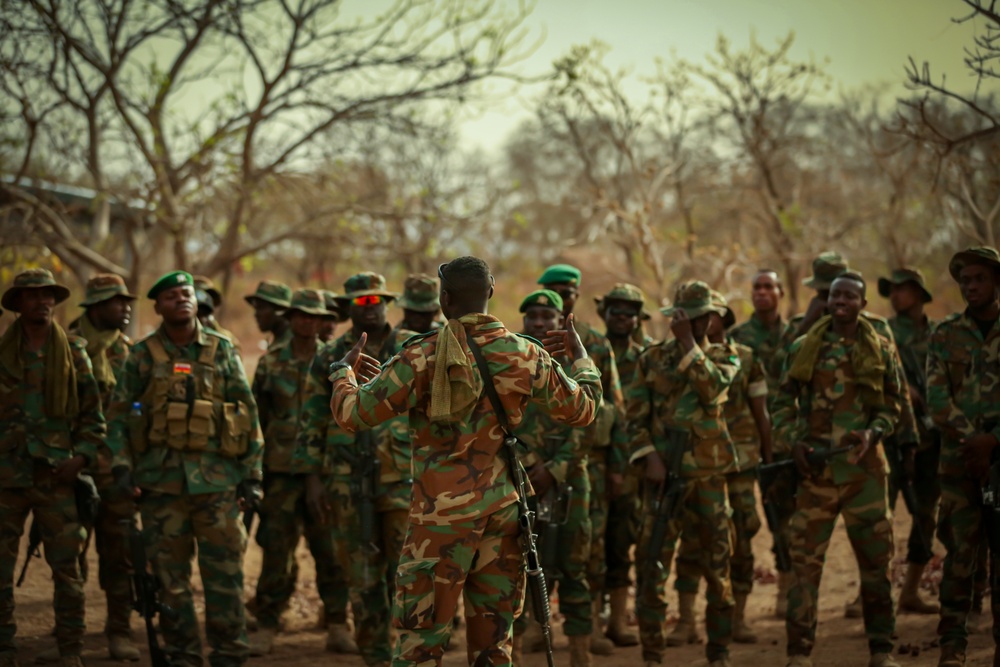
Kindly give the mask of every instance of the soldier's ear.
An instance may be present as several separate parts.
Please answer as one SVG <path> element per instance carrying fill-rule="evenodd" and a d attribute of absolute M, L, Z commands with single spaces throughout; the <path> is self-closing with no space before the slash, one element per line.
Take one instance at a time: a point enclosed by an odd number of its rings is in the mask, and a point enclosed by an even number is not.
<path fill-rule="evenodd" d="M 495 288 L 495 284 L 491 284 L 491 286 L 489 289 L 487 300 L 491 300 L 494 294 Z"/>

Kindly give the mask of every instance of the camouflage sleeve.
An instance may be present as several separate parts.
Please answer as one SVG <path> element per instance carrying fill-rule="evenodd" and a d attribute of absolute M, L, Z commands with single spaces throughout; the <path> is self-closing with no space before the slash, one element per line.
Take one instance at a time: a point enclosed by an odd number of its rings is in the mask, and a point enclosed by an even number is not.
<path fill-rule="evenodd" d="M 648 358 L 644 353 L 638 360 L 631 384 L 627 389 L 626 397 L 627 413 L 627 427 L 632 449 L 630 453 L 629 462 L 633 464 L 654 450 L 651 434 L 651 426 L 650 422 L 652 413 L 651 405 L 653 398 L 652 392 L 646 381 L 646 369 Z"/>
<path fill-rule="evenodd" d="M 226 372 L 226 381 L 225 402 L 236 402 L 241 401 L 246 404 L 250 412 L 251 429 L 247 451 L 240 460 L 243 466 L 244 479 L 262 480 L 263 438 L 259 418 L 258 408 L 255 400 L 241 360 L 230 343 L 227 340 L 224 344 L 220 344 L 220 349 L 224 349 L 225 356 L 224 361 Z"/>
<path fill-rule="evenodd" d="M 330 407 L 331 385 L 326 371 L 329 367 L 328 357 L 330 353 L 330 345 L 325 345 L 318 350 L 307 374 L 303 393 L 296 445 L 292 460 L 292 472 L 300 474 L 318 473 L 322 472 L 328 428 L 331 416 Z"/>
<path fill-rule="evenodd" d="M 798 401 L 801 390 L 801 384 L 788 376 L 792 361 L 798 349 L 798 345 L 793 344 L 783 358 L 783 364 L 779 391 L 773 398 L 771 415 L 774 443 L 780 447 L 790 447 L 804 439 L 807 433 L 807 426 L 804 414 L 800 411 Z"/>
<path fill-rule="evenodd" d="M 678 365 L 678 372 L 685 375 L 704 407 L 709 408 L 716 406 L 723 400 L 728 389 L 732 384 L 740 369 L 739 357 L 730 346 L 711 346 L 709 355 L 696 346 L 683 356 Z"/>
<path fill-rule="evenodd" d="M 748 394 L 748 398 L 755 398 L 766 397 L 768 393 L 767 381 L 767 377 L 762 361 L 753 354 L 749 370 L 749 381 L 747 390 Z"/>
<path fill-rule="evenodd" d="M 575 427 L 583 427 L 591 424 L 602 404 L 603 392 L 600 375 L 591 359 L 587 358 L 574 361 L 569 377 L 559 364 L 554 362 L 547 352 L 537 347 L 538 365 L 531 391 L 531 400 L 544 406 L 550 417 L 558 422 Z M 617 372 L 614 379 L 617 383 Z"/>
<path fill-rule="evenodd" d="M 72 353 L 76 376 L 79 413 L 74 421 L 72 433 L 72 442 L 74 454 L 83 455 L 88 459 L 88 463 L 97 463 L 98 448 L 103 448 L 107 432 L 107 427 L 101 404 L 100 390 L 93 371 L 91 362 L 85 350 L 85 346 L 81 338 L 71 343 Z"/>
<path fill-rule="evenodd" d="M 106 442 L 112 457 L 112 466 L 124 466 L 131 468 L 133 464 L 129 438 L 128 419 L 132 403 L 139 400 L 145 390 L 140 371 L 141 360 L 145 354 L 145 348 L 140 345 L 133 347 L 124 364 L 117 375 L 117 381 L 108 411 L 108 437 Z"/>
<path fill-rule="evenodd" d="M 974 425 L 957 405 L 952 394 L 951 385 L 949 380 L 947 338 L 946 332 L 940 326 L 931 336 L 928 347 L 927 366 L 927 394 L 926 399 L 928 412 L 938 428 L 952 437 L 970 437 L 975 431 Z"/>
<path fill-rule="evenodd" d="M 890 357 L 897 371 L 896 383 L 902 388 L 898 395 L 897 405 L 899 416 L 894 428 L 899 443 L 917 445 L 920 441 L 920 437 L 915 413 L 908 389 L 908 385 L 900 356 L 896 346 L 892 344 Z"/>
<path fill-rule="evenodd" d="M 269 398 L 269 390 L 267 381 L 269 370 L 269 355 L 265 354 L 261 358 L 256 367 L 252 387 L 252 392 L 257 405 L 258 412 L 261 430 L 266 433 L 271 412 L 271 408 Z"/>
<path fill-rule="evenodd" d="M 564 484 L 570 471 L 584 456 L 584 430 L 578 428 L 566 429 L 566 438 L 560 442 L 552 456 L 545 464 L 555 480 L 560 484 Z"/>
<path fill-rule="evenodd" d="M 901 410 L 903 406 L 909 404 L 908 399 L 904 404 L 904 395 L 906 391 L 906 387 L 899 356 L 894 343 L 884 348 L 883 354 L 886 366 L 883 387 L 884 398 L 882 405 L 878 407 L 869 422 L 868 428 L 879 430 L 883 433 L 883 437 L 886 437 L 896 430 L 901 418 Z"/>
<path fill-rule="evenodd" d="M 360 387 L 352 369 L 340 369 L 328 378 L 332 384 L 332 395 L 329 408 L 339 426 L 350 433 L 371 428 L 406 413 L 413 405 L 419 393 L 413 389 L 416 377 L 409 353 L 404 352 L 387 361 L 378 376 Z M 413 349 L 420 350 L 418 345 Z"/>

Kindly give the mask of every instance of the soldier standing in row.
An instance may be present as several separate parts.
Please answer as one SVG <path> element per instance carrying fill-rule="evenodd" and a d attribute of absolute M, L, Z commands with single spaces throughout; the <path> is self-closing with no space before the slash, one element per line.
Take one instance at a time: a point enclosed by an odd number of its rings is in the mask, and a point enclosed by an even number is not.
<path fill-rule="evenodd" d="M 578 428 L 590 423 L 601 400 L 600 380 L 569 320 L 568 332 L 551 332 L 552 352 L 569 356 L 574 361 L 569 377 L 538 344 L 508 332 L 500 321 L 486 313 L 493 290 L 493 278 L 485 261 L 465 256 L 440 267 L 442 311 L 449 321 L 443 329 L 411 339 L 401 353 L 380 371 L 375 360 L 362 354 L 363 339 L 332 369 L 333 395 L 332 407 L 338 424 L 351 431 L 367 428 L 407 413 L 417 447 L 413 452 L 414 484 L 409 529 L 400 562 L 393 623 L 401 631 L 393 663 L 398 667 L 415 664 L 440 664 L 460 595 L 465 597 L 469 664 L 509 664 L 513 618 L 523 602 L 524 563 L 518 522 L 517 489 L 503 451 L 504 433 L 484 387 L 492 379 L 510 427 L 517 429 L 529 401 L 543 404 L 553 418 Z M 482 376 L 468 344 L 471 339 L 481 349 L 492 378 Z"/>
<path fill-rule="evenodd" d="M 283 316 L 284 311 L 289 307 L 292 294 L 291 289 L 285 284 L 274 281 L 261 281 L 257 287 L 254 293 L 244 297 L 246 301 L 254 310 L 254 317 L 259 329 L 263 333 L 272 335 L 272 340 L 269 345 L 268 349 L 278 344 L 287 342 L 291 335 L 288 322 Z"/>
<path fill-rule="evenodd" d="M 625 450 L 627 446 L 627 435 L 624 428 L 624 398 L 612 348 L 607 339 L 594 328 L 583 322 L 577 322 L 577 329 L 589 356 L 600 371 L 605 400 L 598 416 L 588 428 L 584 440 L 588 461 L 591 490 L 591 504 L 590 513 L 592 525 L 591 556 L 588 568 L 591 594 L 594 606 L 594 619 L 603 611 L 606 571 L 605 538 L 608 528 L 608 462 L 613 449 Z M 564 304 L 564 317 L 572 314 L 579 295 L 582 274 L 576 267 L 566 264 L 548 266 L 537 281 L 543 288 L 559 294 Z M 598 655 L 612 655 L 615 645 L 601 633 L 600 623 L 595 623 L 591 644 L 591 652 Z"/>
<path fill-rule="evenodd" d="M 348 316 L 341 303 L 336 300 L 338 296 L 335 292 L 327 290 L 322 290 L 326 312 L 322 318 L 318 330 L 317 335 L 319 342 L 324 344 L 333 341 L 338 324 L 347 320 Z"/>
<path fill-rule="evenodd" d="M 961 667 L 965 666 L 968 637 L 968 617 L 973 605 L 974 578 L 982 566 L 977 563 L 977 555 L 984 542 L 992 540 L 993 639 L 1000 646 L 1000 578 L 999 545 L 993 538 L 1000 534 L 995 509 L 984 508 L 982 492 L 986 476 L 996 464 L 1000 432 L 1000 253 L 992 247 L 975 247 L 956 253 L 949 265 L 949 271 L 959 285 L 967 306 L 964 312 L 955 313 L 941 321 L 931 335 L 927 359 L 927 403 L 929 412 L 942 435 L 939 475 L 941 499 L 938 535 L 947 550 L 940 589 L 941 619 L 938 627 L 941 649 L 939 667 Z"/>
<path fill-rule="evenodd" d="M 114 456 L 116 481 L 125 489 L 139 487 L 144 541 L 152 568 L 162 585 L 161 600 L 175 611 L 177 616 L 162 615 L 160 623 L 169 664 L 199 666 L 204 661 L 191 588 L 192 561 L 196 548 L 205 596 L 207 638 L 212 650 L 208 660 L 213 667 L 231 667 L 243 664 L 249 653 L 243 597 L 242 558 L 247 545 L 238 500 L 260 493 L 262 441 L 255 402 L 241 362 L 228 338 L 203 327 L 197 319 L 192 275 L 177 270 L 158 279 L 147 294 L 163 322 L 157 330 L 133 346 L 114 393 L 109 444 Z"/>
<path fill-rule="evenodd" d="M 440 313 L 439 288 L 437 281 L 434 277 L 424 274 L 412 274 L 406 279 L 402 296 L 396 304 L 403 309 L 404 316 L 402 321 L 394 328 L 398 330 L 407 330 L 415 333 L 422 334 L 439 328 L 443 325 L 438 318 Z"/>
<path fill-rule="evenodd" d="M 660 665 L 666 643 L 664 630 L 667 604 L 666 585 L 677 539 L 681 536 L 696 540 L 702 557 L 700 570 L 707 582 L 707 658 L 712 667 L 728 667 L 734 602 L 730 580 L 730 513 L 726 475 L 734 469 L 735 458 L 723 411 L 727 393 L 741 367 L 736 350 L 728 344 L 710 344 L 707 339 L 710 313 L 718 312 L 706 284 L 695 280 L 678 287 L 673 307 L 661 310 L 670 318 L 674 338 L 648 347 L 639 357 L 638 368 L 628 394 L 628 425 L 634 448 L 632 460 L 643 464 L 645 480 L 644 507 L 665 502 L 667 483 L 684 480 L 678 515 L 668 517 L 662 547 L 652 541 L 657 516 L 651 511 L 645 511 L 636 553 L 639 588 L 636 604 L 644 660 L 647 667 Z M 669 470 L 668 461 L 680 461 Z"/>
<path fill-rule="evenodd" d="M 253 392 L 257 403 L 264 440 L 263 480 L 264 498 L 259 510 L 260 518 L 256 539 L 262 549 L 263 557 L 256 595 L 256 613 L 259 629 L 250 642 L 251 656 L 269 655 L 279 628 L 280 618 L 294 592 L 298 573 L 295 551 L 304 532 L 315 562 L 317 590 L 324 606 L 322 616 L 328 625 L 327 649 L 342 653 L 357 653 L 357 647 L 347 629 L 346 607 L 348 595 L 346 577 L 337 563 L 329 530 L 315 524 L 306 512 L 304 480 L 293 473 L 293 460 L 307 376 L 318 347 L 316 334 L 321 318 L 328 314 L 322 294 L 312 288 L 295 291 L 285 315 L 290 324 L 291 340 L 275 344 L 259 361 L 254 377 Z"/>
<path fill-rule="evenodd" d="M 218 312 L 221 308 L 223 304 L 223 299 L 221 294 L 211 279 L 205 276 L 193 276 L 195 288 L 204 292 L 210 300 L 211 306 L 210 310 L 203 319 L 199 313 L 199 317 L 206 328 L 213 329 L 230 339 L 237 353 L 242 356 L 241 346 L 239 341 L 232 332 L 222 327 L 217 318 Z M 199 303 L 199 312 L 202 310 Z"/>
<path fill-rule="evenodd" d="M 3 308 L 20 314 L 0 339 L 0 449 L 5 454 L 0 465 L 0 667 L 16 667 L 13 575 L 25 522 L 30 511 L 40 527 L 45 556 L 53 573 L 56 638 L 63 667 L 80 667 L 85 627 L 85 597 L 78 559 L 84 547 L 85 531 L 78 516 L 73 485 L 79 473 L 97 462 L 106 432 L 99 391 L 83 339 L 67 334 L 53 319 L 54 307 L 68 298 L 71 291 L 58 283 L 47 269 L 31 269 L 16 276 L 13 285 L 2 295 Z"/>
<path fill-rule="evenodd" d="M 837 517 L 844 514 L 848 537 L 859 562 L 863 613 L 870 654 L 869 667 L 896 667 L 892 654 L 895 620 L 888 567 L 893 553 L 893 535 L 887 499 L 888 464 L 880 441 L 894 429 L 899 415 L 902 374 L 893 347 L 861 313 L 866 303 L 864 282 L 859 274 L 847 272 L 832 280 L 827 315 L 820 317 L 806 335 L 797 339 L 790 349 L 784 367 L 781 391 L 775 402 L 774 425 L 780 439 L 791 444 L 800 479 L 796 496 L 797 509 L 791 520 L 790 549 L 793 577 L 788 596 L 787 630 L 789 667 L 809 667 L 816 634 L 819 586 L 826 552 Z M 831 456 L 820 468 L 809 461 L 810 452 L 826 455 L 838 447 L 856 447 L 854 451 Z"/>

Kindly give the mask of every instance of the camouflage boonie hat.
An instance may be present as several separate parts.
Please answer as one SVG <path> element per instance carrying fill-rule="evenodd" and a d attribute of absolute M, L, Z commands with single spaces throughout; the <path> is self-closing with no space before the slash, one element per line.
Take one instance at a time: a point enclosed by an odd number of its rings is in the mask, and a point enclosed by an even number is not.
<path fill-rule="evenodd" d="M 330 313 L 327 311 L 324 297 L 318 290 L 312 289 L 301 289 L 295 291 L 291 299 L 289 307 L 285 314 L 287 318 L 294 310 L 308 315 L 321 316 L 326 316 Z"/>
<path fill-rule="evenodd" d="M 402 296 L 396 303 L 404 309 L 420 312 L 437 312 L 440 308 L 438 279 L 426 274 L 413 274 L 406 279 Z"/>
<path fill-rule="evenodd" d="M 562 312 L 564 305 L 562 297 L 554 291 L 542 289 L 532 292 L 525 297 L 522 301 L 519 308 L 519 313 L 525 313 L 529 308 L 537 306 L 546 307 Z"/>
<path fill-rule="evenodd" d="M 214 314 L 215 307 L 215 303 L 210 293 L 203 289 L 196 287 L 195 294 L 198 311 L 199 316 Z"/>
<path fill-rule="evenodd" d="M 727 330 L 735 324 L 735 315 L 729 306 L 726 298 L 719 292 L 715 290 L 711 290 L 711 304 L 717 308 L 722 316 L 723 327 Z"/>
<path fill-rule="evenodd" d="M 346 311 L 342 302 L 338 301 L 339 295 L 333 291 L 327 290 L 322 290 L 326 312 L 323 316 L 324 319 L 333 319 L 339 322 L 343 322 L 349 319 L 349 315 Z"/>
<path fill-rule="evenodd" d="M 802 284 L 818 291 L 829 289 L 835 279 L 842 273 L 848 270 L 848 262 L 837 252 L 823 252 L 815 258 L 812 264 L 813 275 L 803 280 Z"/>
<path fill-rule="evenodd" d="M 925 279 L 921 271 L 913 268 L 903 267 L 892 271 L 890 277 L 880 277 L 878 280 L 878 292 L 883 297 L 888 297 L 890 296 L 893 285 L 901 285 L 910 282 L 914 284 L 922 291 L 924 298 L 924 303 L 928 303 L 932 301 L 932 296 L 925 283 Z"/>
<path fill-rule="evenodd" d="M 349 301 L 357 297 L 374 295 L 383 297 L 389 300 L 393 300 L 399 297 L 398 293 L 388 292 L 384 276 L 373 272 L 364 272 L 353 275 L 344 282 L 344 295 L 336 297 L 339 302 Z"/>
<path fill-rule="evenodd" d="M 712 303 L 711 291 L 707 284 L 701 281 L 691 281 L 682 284 L 677 288 L 673 306 L 661 308 L 661 313 L 668 317 L 672 317 L 677 311 L 682 310 L 692 319 L 696 318 L 711 312 L 717 312 L 724 317 L 725 311 Z"/>
<path fill-rule="evenodd" d="M 955 254 L 949 264 L 949 271 L 953 278 L 958 282 L 960 271 L 968 265 L 979 264 L 991 266 L 997 271 L 1000 271 L 1000 253 L 994 248 L 987 246 L 969 247 L 968 248 Z"/>
<path fill-rule="evenodd" d="M 55 303 L 58 304 L 66 300 L 70 295 L 70 290 L 66 287 L 57 283 L 51 271 L 43 268 L 27 269 L 16 276 L 12 286 L 7 289 L 0 300 L 0 304 L 5 309 L 15 312 L 19 312 L 17 302 L 19 294 L 23 291 L 29 289 L 51 288 L 55 294 Z"/>
<path fill-rule="evenodd" d="M 651 318 L 650 313 L 643 308 L 646 299 L 642 290 L 637 286 L 627 283 L 616 283 L 609 292 L 600 297 L 595 297 L 594 300 L 598 310 L 601 314 L 605 309 L 605 304 L 609 301 L 620 301 L 630 303 L 634 303 L 640 306 L 640 319 L 647 320 Z"/>
<path fill-rule="evenodd" d="M 97 274 L 87 281 L 85 299 L 78 305 L 85 307 L 95 305 L 118 296 L 124 297 L 130 300 L 134 300 L 138 298 L 129 292 L 123 278 L 115 274 Z"/>
<path fill-rule="evenodd" d="M 218 308 L 223 302 L 222 296 L 211 279 L 205 276 L 197 275 L 193 277 L 195 288 L 198 289 L 202 289 L 210 296 L 213 302 L 213 307 Z"/>
<path fill-rule="evenodd" d="M 274 281 L 263 281 L 259 283 L 254 294 L 245 296 L 245 300 L 253 307 L 256 300 L 263 301 L 283 309 L 287 309 L 290 305 L 292 294 L 291 288 L 282 283 Z"/>

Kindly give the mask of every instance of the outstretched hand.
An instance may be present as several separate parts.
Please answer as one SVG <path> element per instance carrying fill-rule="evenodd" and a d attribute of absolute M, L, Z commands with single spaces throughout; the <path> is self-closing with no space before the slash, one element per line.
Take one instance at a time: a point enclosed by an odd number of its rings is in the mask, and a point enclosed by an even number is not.
<path fill-rule="evenodd" d="M 542 342 L 545 349 L 552 357 L 567 355 L 574 361 L 588 357 L 587 353 L 575 328 L 574 314 L 567 315 L 565 329 L 548 331 Z"/>
<path fill-rule="evenodd" d="M 345 363 L 351 367 L 361 384 L 366 383 L 375 378 L 381 370 L 381 365 L 376 359 L 368 355 L 363 352 L 367 339 L 367 334 L 363 332 L 359 339 L 352 349 L 341 359 L 341 363 Z"/>

